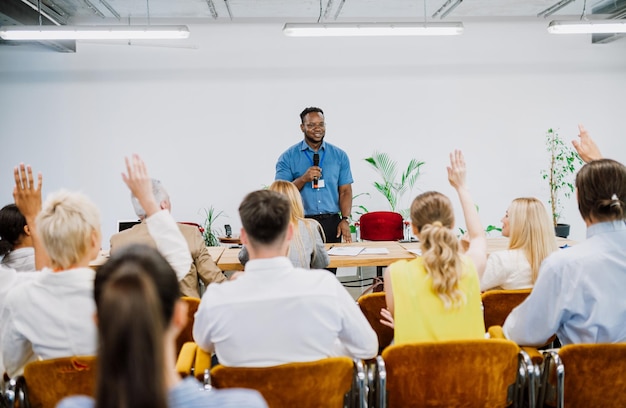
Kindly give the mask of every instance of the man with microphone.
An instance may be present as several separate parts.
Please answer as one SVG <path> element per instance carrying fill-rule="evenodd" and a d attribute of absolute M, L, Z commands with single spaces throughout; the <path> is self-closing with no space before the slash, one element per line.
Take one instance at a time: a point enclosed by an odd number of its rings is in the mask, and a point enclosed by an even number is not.
<path fill-rule="evenodd" d="M 326 126 L 322 109 L 315 107 L 310 107 L 303 110 L 300 115 L 301 121 L 300 128 L 304 135 L 304 140 L 292 146 L 281 154 L 277 162 L 275 179 L 291 181 L 297 186 L 301 193 L 306 217 L 316 219 L 321 225 L 325 234 L 326 242 L 341 242 L 342 237 L 345 242 L 351 242 L 349 221 L 352 205 L 352 185 L 353 181 L 348 156 L 342 149 L 324 141 Z"/>

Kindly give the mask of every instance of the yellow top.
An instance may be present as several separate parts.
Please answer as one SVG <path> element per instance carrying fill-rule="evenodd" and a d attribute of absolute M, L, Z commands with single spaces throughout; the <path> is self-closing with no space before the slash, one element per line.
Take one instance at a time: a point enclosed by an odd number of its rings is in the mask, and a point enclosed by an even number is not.
<path fill-rule="evenodd" d="M 459 283 L 461 291 L 465 294 L 466 300 L 459 308 L 452 307 L 446 309 L 441 299 L 433 292 L 431 279 L 427 274 L 421 256 L 409 261 L 404 260 L 395 262 L 389 266 L 394 300 L 395 344 L 417 342 L 474 339 L 484 338 L 484 322 L 480 294 L 479 279 L 472 261 L 466 259 L 464 266 L 465 271 Z"/>

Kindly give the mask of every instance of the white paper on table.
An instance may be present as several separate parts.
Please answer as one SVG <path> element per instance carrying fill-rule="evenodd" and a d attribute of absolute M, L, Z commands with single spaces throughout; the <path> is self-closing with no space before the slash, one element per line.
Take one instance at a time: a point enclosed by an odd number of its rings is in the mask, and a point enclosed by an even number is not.
<path fill-rule="evenodd" d="M 422 254 L 421 249 L 407 249 L 407 251 L 414 254 L 418 256 L 421 256 Z"/>
<path fill-rule="evenodd" d="M 380 255 L 389 254 L 389 250 L 386 248 L 366 248 L 359 254 L 366 255 L 364 254 L 371 255 Z"/>
<path fill-rule="evenodd" d="M 364 247 L 344 246 L 334 246 L 328 250 L 328 254 L 330 255 L 343 256 L 355 256 L 361 253 L 364 249 Z"/>

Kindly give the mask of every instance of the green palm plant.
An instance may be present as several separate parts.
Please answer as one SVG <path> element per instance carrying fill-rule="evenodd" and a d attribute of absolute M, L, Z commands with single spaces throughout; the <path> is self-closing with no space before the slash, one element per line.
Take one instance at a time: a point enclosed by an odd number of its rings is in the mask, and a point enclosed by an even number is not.
<path fill-rule="evenodd" d="M 208 208 L 204 208 L 205 217 L 204 226 L 203 224 L 204 229 L 203 236 L 206 246 L 219 246 L 220 242 L 218 237 L 221 235 L 221 229 L 214 226 L 217 219 L 224 214 L 222 210 L 218 212 L 212 205 Z"/>
<path fill-rule="evenodd" d="M 411 191 L 420 175 L 420 167 L 426 163 L 415 159 L 411 159 L 406 169 L 400 175 L 399 181 L 397 180 L 398 176 L 398 164 L 386 153 L 374 152 L 372 156 L 365 159 L 376 171 L 382 177 L 382 182 L 374 181 L 373 185 L 387 200 L 392 211 L 399 212 L 406 218 L 409 209 L 398 211 L 398 206 L 401 198 L 407 191 Z"/>

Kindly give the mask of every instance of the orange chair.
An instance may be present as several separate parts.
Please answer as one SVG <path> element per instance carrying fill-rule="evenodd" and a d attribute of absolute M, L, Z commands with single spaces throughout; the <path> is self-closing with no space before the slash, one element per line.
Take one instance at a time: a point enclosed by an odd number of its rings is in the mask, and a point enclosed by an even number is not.
<path fill-rule="evenodd" d="M 308 408 L 328 407 L 343 408 L 346 400 L 352 400 L 350 394 L 355 378 L 359 375 L 359 401 L 364 401 L 365 395 L 364 386 L 365 376 L 361 365 L 355 365 L 354 361 L 347 357 L 334 357 L 310 362 L 292 363 L 269 367 L 227 367 L 219 365 L 211 369 L 210 376 L 212 385 L 217 388 L 231 388 L 235 387 L 255 389 L 261 393 L 267 402 L 270 408 L 289 408 L 293 407 Z"/>
<path fill-rule="evenodd" d="M 519 384 L 518 373 L 520 369 L 519 349 L 516 344 L 507 340 L 481 339 L 392 345 L 386 348 L 378 360 L 377 388 L 379 395 L 377 399 L 379 407 L 451 407 L 460 406 L 468 408 L 499 407 L 509 407 L 518 397 Z"/>
<path fill-rule="evenodd" d="M 626 343 L 616 343 L 614 344 L 587 344 L 567 345 L 556 351 L 552 350 L 543 352 L 545 359 L 542 376 L 542 384 L 540 389 L 539 402 L 540 406 L 548 405 L 560 408 L 599 407 L 626 407 Z"/>
<path fill-rule="evenodd" d="M 15 382 L 15 391 L 16 401 L 20 408 L 54 408 L 59 401 L 68 396 L 75 395 L 82 395 L 95 396 L 97 361 L 95 356 L 89 356 L 81 357 L 75 356 L 73 357 L 60 358 L 31 362 L 25 366 L 23 375 L 18 377 Z"/>
<path fill-rule="evenodd" d="M 375 292 L 360 296 L 357 300 L 358 305 L 368 321 L 378 336 L 379 350 L 379 354 L 390 344 L 393 339 L 394 335 L 393 329 L 380 323 L 380 310 L 386 307 L 385 292 Z"/>
<path fill-rule="evenodd" d="M 487 331 L 491 326 L 502 326 L 507 317 L 514 308 L 525 300 L 530 293 L 532 289 L 524 289 L 520 290 L 490 290 L 482 293 L 481 295 L 484 313 L 485 330 Z"/>
<path fill-rule="evenodd" d="M 177 354 L 180 352 L 184 344 L 188 342 L 194 342 L 192 334 L 195 314 L 199 306 L 200 300 L 199 298 L 191 297 L 187 297 L 185 296 L 180 298 L 188 304 L 188 318 L 186 326 L 182 329 L 178 336 L 176 340 L 176 350 Z"/>

